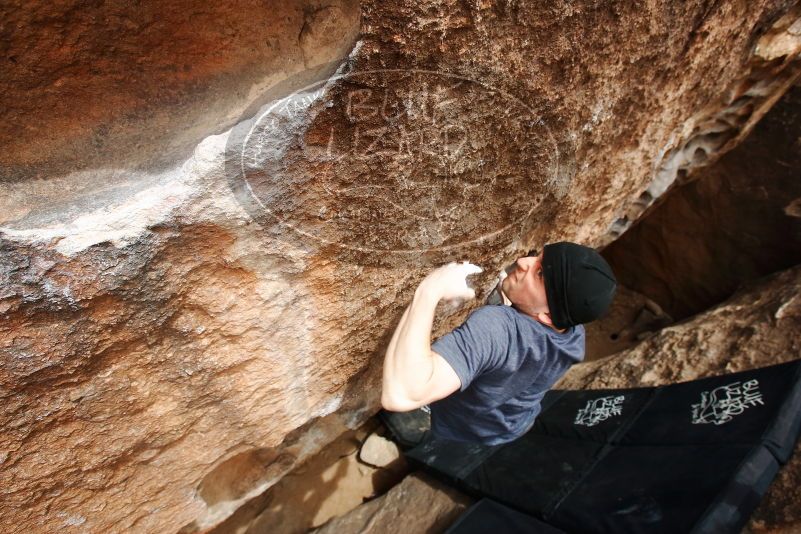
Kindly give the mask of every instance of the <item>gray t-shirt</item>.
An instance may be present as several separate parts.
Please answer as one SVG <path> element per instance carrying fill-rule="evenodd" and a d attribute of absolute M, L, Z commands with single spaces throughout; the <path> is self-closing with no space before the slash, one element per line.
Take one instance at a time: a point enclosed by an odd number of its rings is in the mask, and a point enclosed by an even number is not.
<path fill-rule="evenodd" d="M 586 333 L 581 325 L 560 333 L 509 306 L 489 305 L 475 310 L 462 325 L 437 340 L 432 346 L 432 350 L 441 355 L 452 367 L 461 381 L 460 391 L 431 404 L 432 433 L 437 437 L 461 441 L 478 442 L 492 445 L 510 441 L 518 437 L 529 428 L 540 411 L 540 401 L 544 395 L 572 364 L 583 361 Z"/>

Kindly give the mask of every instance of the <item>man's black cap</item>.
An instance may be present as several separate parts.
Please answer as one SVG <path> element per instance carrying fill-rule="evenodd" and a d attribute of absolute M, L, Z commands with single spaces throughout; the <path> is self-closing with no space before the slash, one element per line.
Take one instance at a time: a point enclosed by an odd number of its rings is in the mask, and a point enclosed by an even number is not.
<path fill-rule="evenodd" d="M 562 329 L 576 325 L 590 322 L 598 318 L 607 310 L 613 299 L 617 284 L 616 279 L 608 263 L 592 248 L 568 242 L 559 242 L 544 246 L 542 262 L 544 281 L 550 314 L 555 327 Z"/>

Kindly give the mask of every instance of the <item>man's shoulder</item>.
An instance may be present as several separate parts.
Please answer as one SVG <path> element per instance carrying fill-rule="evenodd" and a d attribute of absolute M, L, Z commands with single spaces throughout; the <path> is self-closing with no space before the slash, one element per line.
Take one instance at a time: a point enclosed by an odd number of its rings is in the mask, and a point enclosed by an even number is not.
<path fill-rule="evenodd" d="M 564 332 L 559 332 L 544 324 L 524 314 L 511 306 L 501 305 L 484 305 L 472 312 L 468 320 L 491 325 L 498 330 L 513 330 L 526 337 L 533 337 L 537 338 L 544 337 L 550 339 L 558 346 L 583 345 L 585 334 L 584 325 L 577 325 Z"/>
<path fill-rule="evenodd" d="M 509 306 L 501 305 L 484 305 L 472 311 L 467 320 L 476 321 L 485 321 L 494 322 L 500 324 L 506 324 L 515 320 L 515 315 L 520 312 Z"/>
<path fill-rule="evenodd" d="M 463 324 L 468 330 L 476 335 L 496 340 L 508 338 L 516 333 L 520 329 L 519 318 L 515 316 L 520 313 L 511 307 L 500 305 L 485 305 L 474 310 L 468 317 Z"/>

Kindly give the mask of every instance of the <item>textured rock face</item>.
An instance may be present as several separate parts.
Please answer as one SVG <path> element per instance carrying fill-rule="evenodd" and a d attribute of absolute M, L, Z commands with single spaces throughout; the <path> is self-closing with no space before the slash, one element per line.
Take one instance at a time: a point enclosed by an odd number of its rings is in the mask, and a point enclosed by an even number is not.
<path fill-rule="evenodd" d="M 410 471 L 403 457 L 384 468 L 376 468 L 360 461 L 360 451 L 372 429 L 380 427 L 375 417 L 357 430 L 344 433 L 297 469 L 288 474 L 257 498 L 240 508 L 230 517 L 206 532 L 213 534 L 291 534 L 307 532 L 324 524 L 333 518 L 347 513 L 368 501 L 372 502 L 398 484 Z"/>
<path fill-rule="evenodd" d="M 120 169 L 170 167 L 189 156 L 195 145 L 208 134 L 224 132 L 247 107 L 268 101 L 271 87 L 291 75 L 345 56 L 351 49 L 358 29 L 359 7 L 353 0 L 272 2 L 268 9 L 260 2 L 237 0 L 217 5 L 202 5 L 182 0 L 165 5 L 112 2 L 90 6 L 73 0 L 53 2 L 4 2 L 0 9 L 3 22 L 0 33 L 5 61 L 0 89 L 3 95 L 0 162 L 4 177 L 19 179 L 32 177 L 47 178 L 77 170 L 110 167 Z"/>
<path fill-rule="evenodd" d="M 390 534 L 401 534 L 413 532 L 424 532 L 433 534 L 445 531 L 471 504 L 470 498 L 424 475 L 414 474 L 407 477 L 399 484 L 382 497 L 364 504 L 341 517 L 335 518 L 314 532 L 321 534 L 345 534 L 367 532 L 380 532 Z"/>
<path fill-rule="evenodd" d="M 742 371 L 797 359 L 801 345 L 801 267 L 796 267 L 751 285 L 721 305 L 686 322 L 666 328 L 634 348 L 606 359 L 573 367 L 555 387 L 569 389 L 585 389 L 653 386 Z M 790 460 L 782 469 L 748 525 L 754 532 L 794 532 L 801 528 L 801 515 L 799 485 L 801 478 L 801 443 Z"/>
<path fill-rule="evenodd" d="M 727 298 L 740 283 L 801 263 L 801 213 L 793 209 L 801 197 L 801 183 L 798 179 L 801 157 L 801 86 L 795 86 L 780 100 L 742 143 L 709 168 L 697 173 L 700 178 L 668 193 L 667 199 L 627 233 L 604 251 L 604 255 L 613 267 L 620 282 L 656 301 L 676 319 L 685 318 Z"/>
<path fill-rule="evenodd" d="M 601 245 L 613 238 L 674 180 L 734 145 L 798 74 L 798 22 L 787 1 L 649 3 L 635 7 L 579 2 L 550 5 L 497 2 L 401 2 L 228 4 L 224 7 L 131 8 L 117 4 L 80 8 L 67 4 L 4 4 L 3 44 L 13 66 L 4 77 L 0 201 L 0 480 L 1 530 L 119 532 L 197 531 L 216 525 L 346 428 L 353 428 L 377 407 L 380 353 L 416 284 L 433 263 L 467 257 L 487 268 L 479 288 L 490 289 L 493 271 L 530 247 L 558 237 Z M 464 315 L 464 310 L 438 325 L 439 332 Z"/>
<path fill-rule="evenodd" d="M 702 311 L 725 300 L 744 282 L 790 267 L 801 262 L 801 201 L 801 183 L 797 178 L 801 163 L 801 86 L 797 82 L 763 118 L 744 141 L 713 164 L 697 172 L 685 183 L 666 192 L 658 205 L 644 214 L 637 224 L 603 251 L 621 284 L 612 307 L 606 317 L 587 326 L 587 360 L 614 353 L 630 347 L 653 331 Z"/>

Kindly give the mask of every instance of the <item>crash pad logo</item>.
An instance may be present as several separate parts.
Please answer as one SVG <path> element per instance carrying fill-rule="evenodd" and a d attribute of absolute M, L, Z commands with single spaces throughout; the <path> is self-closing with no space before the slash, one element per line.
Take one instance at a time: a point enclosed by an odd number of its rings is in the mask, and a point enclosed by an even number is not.
<path fill-rule="evenodd" d="M 383 70 L 340 72 L 266 105 L 252 120 L 243 121 L 226 144 L 226 174 L 239 202 L 259 224 L 277 236 L 285 235 L 356 251 L 414 255 L 434 251 L 452 253 L 471 245 L 489 248 L 508 245 L 537 212 L 546 209 L 560 179 L 557 143 L 532 103 L 481 82 L 452 73 L 418 70 Z"/>
<path fill-rule="evenodd" d="M 747 408 L 764 404 L 758 381 L 754 379 L 746 382 L 736 382 L 707 391 L 702 392 L 700 403 L 692 405 L 692 424 L 710 424 L 721 425 L 730 421 L 736 416 L 742 414 Z"/>
<path fill-rule="evenodd" d="M 622 415 L 622 407 L 625 396 L 611 396 L 601 397 L 593 400 L 589 400 L 584 408 L 578 410 L 574 423 L 576 425 L 589 426 L 593 426 L 614 416 L 618 416 Z"/>

